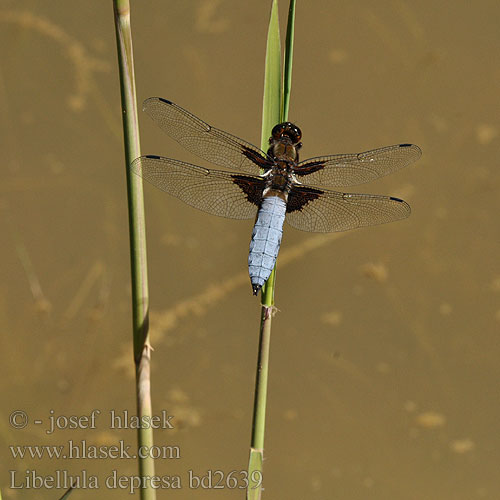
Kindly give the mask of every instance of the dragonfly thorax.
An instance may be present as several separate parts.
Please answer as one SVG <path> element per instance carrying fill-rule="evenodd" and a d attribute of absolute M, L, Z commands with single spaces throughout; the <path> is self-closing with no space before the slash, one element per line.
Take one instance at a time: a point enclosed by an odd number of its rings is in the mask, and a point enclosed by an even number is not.
<path fill-rule="evenodd" d="M 292 144 L 288 137 L 284 137 L 277 141 L 273 141 L 268 151 L 268 155 L 270 155 L 275 161 L 279 161 L 293 164 L 292 166 L 298 162 L 298 149 L 296 145 Z"/>
<path fill-rule="evenodd" d="M 278 196 L 286 201 L 293 182 L 293 169 L 291 172 L 286 162 L 278 161 L 265 176 L 266 178 L 266 187 L 263 193 L 263 197 L 272 196 Z"/>

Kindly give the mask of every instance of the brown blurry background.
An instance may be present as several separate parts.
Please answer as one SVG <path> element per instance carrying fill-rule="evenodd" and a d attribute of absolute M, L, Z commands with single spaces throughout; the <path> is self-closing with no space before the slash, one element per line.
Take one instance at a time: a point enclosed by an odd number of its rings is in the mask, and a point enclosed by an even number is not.
<path fill-rule="evenodd" d="M 290 119 L 304 130 L 302 157 L 358 151 L 410 141 L 424 150 L 418 164 L 354 191 L 389 194 L 409 200 L 414 213 L 406 221 L 330 236 L 320 236 L 285 228 L 278 270 L 268 403 L 264 498 L 449 500 L 500 499 L 500 390 L 499 168 L 500 4 L 494 1 L 441 3 L 398 1 L 298 1 Z M 109 429 L 108 410 L 134 410 L 127 213 L 116 47 L 111 2 L 4 0 L 0 1 L 0 139 L 3 171 L 0 187 L 0 326 L 2 331 L 0 433 L 1 490 L 4 498 L 59 499 L 61 490 L 10 490 L 8 470 L 18 470 L 17 482 L 23 482 L 27 468 L 45 476 L 57 469 L 99 475 L 102 482 L 113 469 L 128 477 L 137 473 L 133 460 L 13 460 L 7 445 L 58 444 L 86 439 L 88 444 L 112 445 L 121 439 L 135 446 L 135 432 Z M 244 491 L 188 489 L 188 471 L 239 470 L 247 468 L 259 323 L 259 300 L 252 296 L 246 266 L 252 221 L 224 220 L 197 211 L 149 186 L 145 187 L 152 319 L 154 411 L 174 414 L 175 430 L 156 432 L 155 443 L 180 446 L 181 459 L 157 461 L 158 475 L 182 475 L 182 490 L 160 490 L 157 498 L 244 498 Z M 270 1 L 242 2 L 207 0 L 176 2 L 153 0 L 131 4 L 138 100 L 157 95 L 174 101 L 214 125 L 259 144 L 264 54 Z M 180 148 L 141 113 L 142 151 L 207 165 Z M 102 411 L 97 430 L 45 432 L 49 411 L 64 415 L 88 415 L 94 408 Z M 32 422 L 19 431 L 8 425 L 11 411 L 25 409 Z M 128 493 L 102 487 L 96 498 L 122 498 Z M 97 494 L 86 489 L 70 496 L 76 500 Z M 281 20 L 284 27 L 288 2 L 281 2 Z"/>

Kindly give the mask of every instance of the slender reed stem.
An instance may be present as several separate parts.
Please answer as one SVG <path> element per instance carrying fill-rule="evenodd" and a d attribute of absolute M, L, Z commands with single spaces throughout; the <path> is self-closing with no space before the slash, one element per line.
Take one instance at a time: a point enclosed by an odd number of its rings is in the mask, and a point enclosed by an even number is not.
<path fill-rule="evenodd" d="M 74 489 L 73 485 L 71 486 L 70 486 L 59 500 L 67 500 L 69 497 L 72 491 L 74 491 Z M 1 493 L 0 495 L 0 500 L 1 500 Z"/>
<path fill-rule="evenodd" d="M 292 74 L 293 51 L 294 41 L 294 35 L 295 13 L 296 0 L 290 0 L 288 18 L 285 46 L 284 63 L 283 88 L 283 103 L 281 111 L 281 121 L 283 122 L 288 120 L 289 105 L 291 92 Z"/>
<path fill-rule="evenodd" d="M 249 463 L 247 497 L 248 500 L 257 500 L 261 498 L 263 477 L 263 459 L 265 428 L 265 419 L 267 395 L 270 342 L 271 330 L 272 305 L 268 307 L 263 305 L 261 313 L 261 320 L 258 359 L 254 403 L 253 423 Z"/>
<path fill-rule="evenodd" d="M 150 372 L 151 350 L 148 327 L 149 300 L 147 272 L 145 225 L 142 182 L 141 177 L 133 175 L 129 167 L 130 163 L 140 155 L 140 147 L 131 32 L 130 25 L 130 7 L 129 0 L 113 0 L 119 66 L 126 167 L 131 257 L 132 303 L 134 358 L 136 370 L 136 390 L 137 414 L 139 418 L 152 416 L 152 409 L 150 387 Z M 154 462 L 152 458 L 139 458 L 139 473 L 142 479 L 141 500 L 156 500 L 156 491 L 146 478 L 154 476 Z M 149 447 L 153 446 L 153 433 L 151 428 L 139 428 L 138 433 L 138 447 Z"/>
<path fill-rule="evenodd" d="M 247 490 L 247 500 L 260 500 L 262 493 L 262 473 L 265 427 L 265 423 L 271 330 L 272 318 L 274 310 L 274 294 L 276 278 L 276 268 L 274 268 L 268 280 L 262 288 L 261 297 L 261 314 L 258 361 L 257 366 L 252 433 L 249 464 L 249 484 Z M 285 74 L 282 82 L 280 58 L 281 54 L 277 0 L 273 0 L 269 25 L 266 54 L 261 149 L 266 150 L 268 146 L 268 139 L 273 126 L 287 118 L 291 85 L 291 76 L 295 6 L 295 0 L 290 1 L 285 50 Z"/>

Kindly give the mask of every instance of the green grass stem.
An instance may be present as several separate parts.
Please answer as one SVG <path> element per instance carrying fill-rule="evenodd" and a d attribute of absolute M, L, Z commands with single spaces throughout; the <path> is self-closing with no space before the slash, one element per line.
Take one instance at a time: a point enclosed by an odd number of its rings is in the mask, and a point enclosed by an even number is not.
<path fill-rule="evenodd" d="M 273 0 L 271 10 L 266 50 L 261 147 L 265 152 L 268 148 L 268 142 L 273 126 L 287 119 L 290 98 L 295 6 L 295 0 L 291 0 L 288 19 L 284 61 L 285 65 L 283 80 L 281 73 L 281 59 L 280 36 L 277 0 Z M 276 266 L 262 289 L 261 296 L 261 315 L 258 358 L 254 402 L 252 433 L 248 473 L 249 485 L 247 489 L 247 500 L 260 500 L 262 493 L 262 486 L 263 474 L 262 470 L 265 429 L 265 419 L 267 396 L 271 327 L 274 308 L 274 294 L 276 279 Z"/>
<path fill-rule="evenodd" d="M 72 491 L 74 491 L 74 489 L 72 485 L 63 495 L 59 500 L 64 500 L 68 499 Z M 0 496 L 0 500 L 1 500 L 1 494 Z"/>
<path fill-rule="evenodd" d="M 281 111 L 281 123 L 288 120 L 289 105 L 291 91 L 292 75 L 293 49 L 294 43 L 295 10 L 296 1 L 294 0 L 290 0 L 288 17 L 286 39 L 285 43 L 284 64 L 283 89 L 283 105 Z"/>
<path fill-rule="evenodd" d="M 142 179 L 133 174 L 129 166 L 134 159 L 140 156 L 140 147 L 132 43 L 130 23 L 130 7 L 129 0 L 113 0 L 119 68 L 125 152 L 125 168 L 127 180 L 127 187 L 131 260 L 132 306 L 134 359 L 136 371 L 136 391 L 137 413 L 139 418 L 152 416 L 150 371 L 151 351 L 148 326 L 149 300 L 147 270 L 145 224 Z M 142 478 L 154 476 L 154 462 L 152 458 L 139 458 L 139 473 Z M 140 428 L 138 432 L 138 446 L 152 447 L 153 443 L 153 432 L 151 428 Z M 156 500 L 156 491 L 149 482 L 143 482 L 143 487 L 140 491 L 140 500 Z"/>

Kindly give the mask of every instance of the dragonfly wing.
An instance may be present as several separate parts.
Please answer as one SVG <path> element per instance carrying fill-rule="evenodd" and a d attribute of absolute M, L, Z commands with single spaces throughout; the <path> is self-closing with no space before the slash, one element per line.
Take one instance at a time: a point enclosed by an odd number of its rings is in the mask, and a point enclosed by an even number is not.
<path fill-rule="evenodd" d="M 361 227 L 381 224 L 403 219 L 409 216 L 411 211 L 409 206 L 405 201 L 393 197 L 376 195 L 344 193 L 317 189 L 304 186 L 294 186 L 288 196 L 286 221 L 293 227 L 300 230 L 311 232 L 329 232 L 344 231 Z"/>
<path fill-rule="evenodd" d="M 265 182 L 262 177 L 245 175 L 203 168 L 173 159 L 151 155 L 137 158 L 131 166 L 132 171 L 158 188 L 179 199 L 193 207 L 211 214 L 228 218 L 239 219 L 249 219 L 254 218 L 261 200 Z"/>
<path fill-rule="evenodd" d="M 252 174 L 259 174 L 259 169 L 268 169 L 273 163 L 265 153 L 255 146 L 228 133 L 213 127 L 177 105 L 165 99 L 154 97 L 144 101 L 143 108 L 162 130 L 179 143 L 187 150 L 212 163 L 229 169 Z"/>
<path fill-rule="evenodd" d="M 311 185 L 345 187 L 362 184 L 389 174 L 410 164 L 418 159 L 421 155 L 421 151 L 418 146 L 411 144 L 398 144 L 355 154 L 344 154 L 312 158 L 302 162 L 298 165 L 294 172 L 301 183 Z"/>

